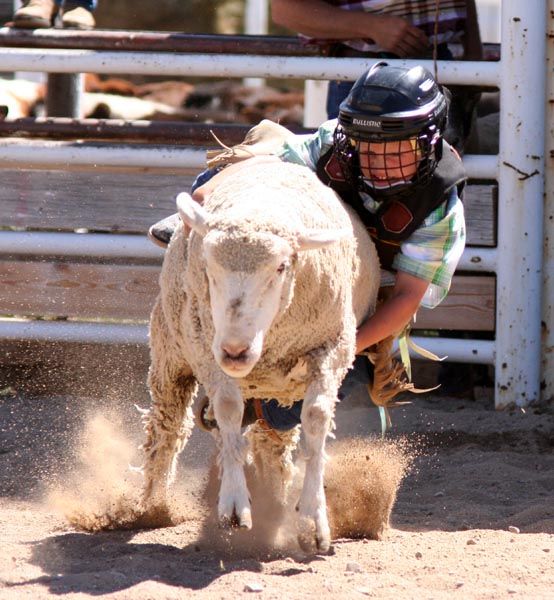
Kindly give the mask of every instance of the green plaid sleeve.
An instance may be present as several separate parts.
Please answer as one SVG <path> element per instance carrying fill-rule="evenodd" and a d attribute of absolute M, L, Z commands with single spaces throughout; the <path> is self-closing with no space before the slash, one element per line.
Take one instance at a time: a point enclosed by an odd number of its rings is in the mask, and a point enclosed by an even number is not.
<path fill-rule="evenodd" d="M 463 205 L 454 188 L 447 201 L 428 216 L 423 223 L 401 246 L 401 252 L 396 255 L 393 265 L 395 269 L 411 274 L 430 283 L 422 302 L 423 306 L 430 308 L 437 306 L 448 293 L 453 275 L 465 247 L 466 233 Z"/>
<path fill-rule="evenodd" d="M 332 147 L 334 132 L 337 124 L 337 120 L 333 119 L 322 124 L 315 133 L 306 135 L 299 135 L 291 136 L 285 143 L 282 150 L 278 155 L 284 161 L 306 166 L 315 171 L 319 158 Z"/>

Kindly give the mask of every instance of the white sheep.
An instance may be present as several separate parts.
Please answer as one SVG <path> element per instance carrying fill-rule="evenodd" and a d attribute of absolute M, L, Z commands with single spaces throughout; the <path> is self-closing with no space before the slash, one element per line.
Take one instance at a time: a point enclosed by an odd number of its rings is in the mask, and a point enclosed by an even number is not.
<path fill-rule="evenodd" d="M 297 165 L 275 162 L 247 166 L 221 183 L 201 207 L 183 192 L 177 199 L 179 214 L 192 231 L 188 237 L 180 224 L 166 252 L 160 280 L 161 290 L 152 313 L 150 328 L 151 362 L 149 381 L 153 404 L 145 417 L 147 439 L 144 445 L 145 508 L 165 505 L 168 485 L 172 482 L 177 455 L 186 442 L 193 423 L 191 404 L 199 382 L 204 387 L 219 427 L 221 481 L 218 508 L 220 523 L 251 528 L 251 507 L 243 469 L 249 438 L 254 444 L 255 463 L 277 480 L 276 489 L 285 489 L 290 477 L 291 452 L 299 436 L 295 429 L 273 440 L 255 424 L 247 437 L 240 432 L 245 398 L 275 398 L 286 407 L 303 398 L 301 425 L 305 440 L 306 472 L 298 506 L 298 538 L 306 551 L 326 551 L 331 543 L 323 484 L 326 436 L 331 432 L 338 387 L 354 359 L 356 327 L 374 310 L 379 283 L 379 267 L 376 251 L 358 217 L 308 169 Z"/>

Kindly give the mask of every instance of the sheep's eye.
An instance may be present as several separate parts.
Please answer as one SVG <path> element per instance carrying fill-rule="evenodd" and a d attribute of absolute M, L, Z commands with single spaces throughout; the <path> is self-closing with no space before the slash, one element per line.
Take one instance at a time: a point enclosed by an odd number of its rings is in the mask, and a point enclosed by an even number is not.
<path fill-rule="evenodd" d="M 284 262 L 282 263 L 281 263 L 277 270 L 278 275 L 279 274 L 281 274 L 285 271 L 286 267 L 286 263 Z"/>

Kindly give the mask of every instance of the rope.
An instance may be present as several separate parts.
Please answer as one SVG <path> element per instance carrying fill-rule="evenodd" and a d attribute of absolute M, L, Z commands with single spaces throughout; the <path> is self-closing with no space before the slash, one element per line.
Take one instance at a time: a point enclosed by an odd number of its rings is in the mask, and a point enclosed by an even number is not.
<path fill-rule="evenodd" d="M 440 11 L 440 0 L 436 0 L 435 5 L 435 15 L 434 30 L 433 53 L 434 75 L 436 81 L 438 82 L 438 66 L 437 62 L 438 46 L 438 27 Z"/>

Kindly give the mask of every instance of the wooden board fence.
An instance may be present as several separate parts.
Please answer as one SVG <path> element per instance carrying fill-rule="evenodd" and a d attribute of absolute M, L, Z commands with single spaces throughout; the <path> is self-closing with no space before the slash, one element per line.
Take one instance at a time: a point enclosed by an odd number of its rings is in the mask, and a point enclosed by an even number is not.
<path fill-rule="evenodd" d="M 17 170 L 1 170 L 2 184 L 0 188 L 0 227 L 41 231 L 78 231 L 124 233 L 144 235 L 153 222 L 173 212 L 175 194 L 190 187 L 195 174 L 173 175 Z M 133 264 L 138 261 L 115 262 L 101 257 L 74 259 L 38 256 L 30 257 L 5 256 L 0 262 L 0 315 L 59 317 L 83 320 L 125 320 L 145 322 L 148 318 L 158 287 L 159 264 Z M 495 279 L 493 275 L 458 274 L 446 302 L 433 311 L 422 309 L 418 315 L 417 328 L 477 331 L 494 331 L 495 297 Z M 495 246 L 496 187 L 489 185 L 470 185 L 465 196 L 469 244 L 477 246 Z"/>
<path fill-rule="evenodd" d="M 189 191 L 196 172 L 183 175 L 135 174 L 112 172 L 14 170 L 0 170 L 0 227 L 66 231 L 83 230 L 102 232 L 144 234 L 153 223 L 175 211 L 174 197 L 181 191 Z M 464 199 L 468 233 L 468 245 L 492 247 L 496 245 L 496 185 L 474 184 L 467 187 Z"/>

